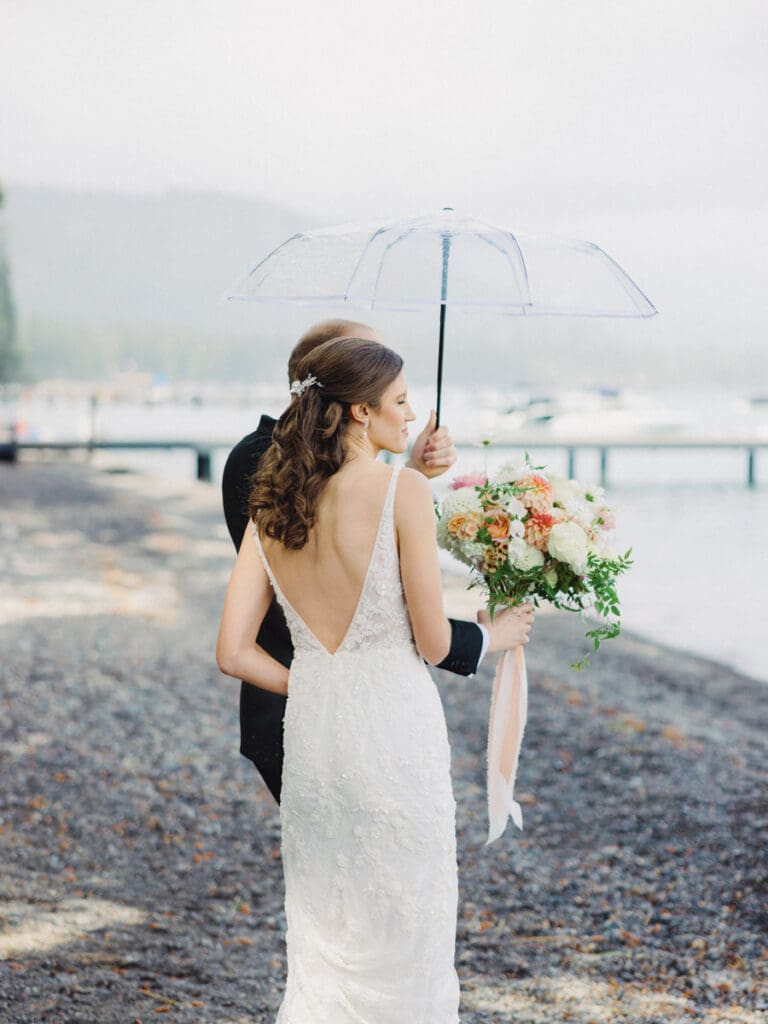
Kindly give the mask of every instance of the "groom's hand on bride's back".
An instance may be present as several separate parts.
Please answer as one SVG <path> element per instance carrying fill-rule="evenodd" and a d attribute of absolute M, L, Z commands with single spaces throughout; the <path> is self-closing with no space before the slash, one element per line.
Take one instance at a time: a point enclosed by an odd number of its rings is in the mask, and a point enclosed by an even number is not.
<path fill-rule="evenodd" d="M 417 437 L 413 445 L 407 465 L 421 473 L 428 478 L 433 478 L 442 474 L 456 462 L 457 456 L 453 439 L 445 425 L 436 429 L 436 410 L 431 410 L 429 420 L 427 424 Z"/>

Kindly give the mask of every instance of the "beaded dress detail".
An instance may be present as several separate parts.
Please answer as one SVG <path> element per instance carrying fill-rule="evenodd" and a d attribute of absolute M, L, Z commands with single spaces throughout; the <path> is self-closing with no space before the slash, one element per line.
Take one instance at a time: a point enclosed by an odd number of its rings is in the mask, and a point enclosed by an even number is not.
<path fill-rule="evenodd" d="M 450 776 L 450 749 L 440 695 L 416 649 L 401 584 L 393 521 L 393 508 L 398 470 L 392 471 L 371 558 L 356 610 L 340 648 L 330 654 L 284 597 L 264 553 L 254 524 L 256 545 L 291 632 L 295 655 L 290 671 L 284 726 L 285 754 L 280 812 L 286 900 L 288 978 L 276 1024 L 458 1024 L 459 983 L 454 964 L 458 893 L 454 799 Z"/>

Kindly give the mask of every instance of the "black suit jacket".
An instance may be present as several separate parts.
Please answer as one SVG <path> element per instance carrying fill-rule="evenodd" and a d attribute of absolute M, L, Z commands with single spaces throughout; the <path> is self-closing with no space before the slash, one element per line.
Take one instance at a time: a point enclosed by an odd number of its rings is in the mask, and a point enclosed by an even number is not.
<path fill-rule="evenodd" d="M 285 697 L 251 684 L 242 682 L 240 698 L 241 754 L 253 761 L 273 796 L 279 803 L 283 756 L 283 741 L 282 730 L 286 701 Z M 256 430 L 242 439 L 229 454 L 223 471 L 222 486 L 225 519 L 234 544 L 238 549 L 249 523 L 248 504 L 251 480 L 261 458 L 271 443 L 275 420 L 263 415 Z M 476 623 L 450 619 L 452 638 L 449 654 L 438 667 L 465 676 L 476 672 L 482 650 L 482 633 Z M 273 599 L 257 636 L 257 643 L 283 665 L 289 666 L 293 658 L 293 649 L 288 627 L 279 604 Z"/>

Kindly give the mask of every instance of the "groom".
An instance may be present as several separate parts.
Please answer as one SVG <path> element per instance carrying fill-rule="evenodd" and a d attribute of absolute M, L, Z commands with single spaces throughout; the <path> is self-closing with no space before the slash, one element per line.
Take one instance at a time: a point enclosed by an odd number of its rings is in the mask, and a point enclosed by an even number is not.
<path fill-rule="evenodd" d="M 253 761 L 275 799 L 279 804 L 283 756 L 282 728 L 286 697 L 243 682 L 240 696 L 241 754 Z M 224 469 L 222 483 L 224 511 L 228 530 L 237 549 L 248 525 L 248 499 L 251 478 L 271 442 L 276 420 L 263 414 L 256 430 L 242 439 L 230 452 Z M 464 676 L 475 674 L 488 646 L 489 634 L 487 628 L 470 621 L 450 620 L 452 636 L 450 651 L 439 667 Z M 430 478 L 442 474 L 457 460 L 453 442 L 445 427 L 436 429 L 432 418 L 416 439 L 407 464 Z M 333 318 L 316 324 L 303 335 L 291 353 L 288 366 L 289 383 L 296 377 L 296 368 L 307 353 L 324 342 L 339 337 L 355 337 L 378 341 L 377 333 L 367 325 Z M 256 640 L 260 647 L 285 666 L 289 666 L 294 655 L 289 631 L 279 604 L 273 599 Z"/>

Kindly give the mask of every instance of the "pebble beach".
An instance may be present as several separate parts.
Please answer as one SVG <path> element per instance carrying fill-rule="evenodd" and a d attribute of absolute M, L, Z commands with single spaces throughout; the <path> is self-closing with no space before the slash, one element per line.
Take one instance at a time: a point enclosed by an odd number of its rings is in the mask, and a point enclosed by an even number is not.
<path fill-rule="evenodd" d="M 238 684 L 218 674 L 213 653 L 223 597 L 234 553 L 223 523 L 218 489 L 202 483 L 105 470 L 83 461 L 31 459 L 0 468 L 0 1024 L 142 1024 L 159 1019 L 200 1024 L 273 1024 L 286 979 L 279 811 L 251 764 L 238 755 Z M 628 632 L 602 646 L 585 673 L 568 666 L 589 649 L 578 617 L 553 612 L 538 616 L 527 652 L 530 710 L 517 781 L 526 825 L 486 847 L 485 748 L 493 664 L 469 680 L 434 671 L 448 723 L 456 801 L 460 896 L 456 959 L 462 989 L 461 1024 L 675 1024 L 683 1022 L 762 1024 L 768 1011 L 768 687 L 726 665 L 672 650 Z M 463 604 L 455 582 L 449 585 L 449 603 Z"/>

